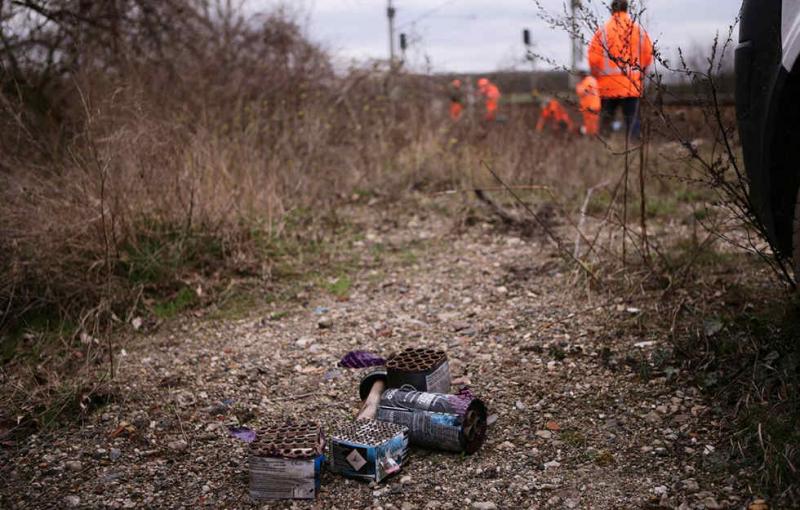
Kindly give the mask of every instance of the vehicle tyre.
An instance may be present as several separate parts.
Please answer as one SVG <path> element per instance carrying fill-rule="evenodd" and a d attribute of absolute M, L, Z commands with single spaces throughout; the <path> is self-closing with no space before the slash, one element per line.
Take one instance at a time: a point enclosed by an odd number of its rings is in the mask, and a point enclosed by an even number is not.
<path fill-rule="evenodd" d="M 793 217 L 792 244 L 793 267 L 796 282 L 800 283 L 800 190 L 799 188 L 795 204 L 794 219 Z"/>

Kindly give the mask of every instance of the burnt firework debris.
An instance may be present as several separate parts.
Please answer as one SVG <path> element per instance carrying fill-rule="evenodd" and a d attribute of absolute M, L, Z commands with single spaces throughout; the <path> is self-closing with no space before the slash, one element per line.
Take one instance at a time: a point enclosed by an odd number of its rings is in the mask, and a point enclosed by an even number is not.
<path fill-rule="evenodd" d="M 302 459 L 313 458 L 322 454 L 324 449 L 323 433 L 321 427 L 315 423 L 309 422 L 297 424 L 290 423 L 264 428 L 257 431 L 256 440 L 250 444 L 250 454 L 257 457 L 277 457 L 289 459 Z"/>
<path fill-rule="evenodd" d="M 373 420 L 364 420 L 356 422 L 342 424 L 331 437 L 332 440 L 340 440 L 370 446 L 376 446 L 395 437 L 400 433 L 407 433 L 406 427 L 386 422 L 381 422 Z"/>
<path fill-rule="evenodd" d="M 250 481 L 249 486 L 251 498 L 257 501 L 285 499 L 314 499 L 320 486 L 323 455 L 325 444 L 321 427 L 315 423 L 303 423 L 297 424 L 289 424 L 267 427 L 259 430 L 255 441 L 250 444 L 249 467 Z"/>
<path fill-rule="evenodd" d="M 467 390 L 462 390 L 458 395 L 450 395 L 410 391 L 403 389 L 390 389 L 383 393 L 377 413 L 377 419 L 407 426 L 410 431 L 410 439 L 412 444 L 421 446 L 471 454 L 477 451 L 485 441 L 487 425 L 487 410 L 484 403 Z"/>
<path fill-rule="evenodd" d="M 345 476 L 378 482 L 391 475 L 399 472 L 408 455 L 409 432 L 406 426 L 371 420 L 362 420 L 355 422 L 342 423 L 330 437 L 329 463 L 331 471 Z"/>
<path fill-rule="evenodd" d="M 410 387 L 418 391 L 441 393 L 450 393 L 450 379 L 449 366 L 446 353 L 442 351 L 422 348 L 408 348 L 388 358 L 386 363 L 387 375 L 387 387 L 392 388 L 399 388 Z"/>
<path fill-rule="evenodd" d="M 429 349 L 419 348 L 408 348 L 393 355 L 386 361 L 386 369 L 400 372 L 415 373 L 431 371 L 447 360 L 446 352 Z"/>

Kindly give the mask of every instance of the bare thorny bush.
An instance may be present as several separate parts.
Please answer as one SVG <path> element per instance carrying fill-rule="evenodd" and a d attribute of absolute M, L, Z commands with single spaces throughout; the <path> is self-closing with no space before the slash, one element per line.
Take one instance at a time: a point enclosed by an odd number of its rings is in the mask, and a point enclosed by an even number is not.
<path fill-rule="evenodd" d="M 636 68 L 636 64 L 617 62 L 624 69 L 630 68 L 645 73 L 646 87 L 642 95 L 642 142 L 634 142 L 623 136 L 623 141 L 601 137 L 602 144 L 622 163 L 618 178 L 610 182 L 596 183 L 612 189 L 609 207 L 602 217 L 602 225 L 619 230 L 616 240 L 617 257 L 606 257 L 611 252 L 597 250 L 594 244 L 587 247 L 586 257 L 597 256 L 597 261 L 629 263 L 630 245 L 642 264 L 651 271 L 671 276 L 676 268 L 656 238 L 647 235 L 648 176 L 675 181 L 714 193 L 717 199 L 705 201 L 729 213 L 708 215 L 708 219 L 721 220 L 752 233 L 744 242 L 728 237 L 725 226 L 716 221 L 703 223 L 712 239 L 724 238 L 758 255 L 792 286 L 791 277 L 781 256 L 767 245 L 764 227 L 755 215 L 748 194 L 748 182 L 738 157 L 739 146 L 735 138 L 735 120 L 724 103 L 719 83 L 727 79 L 726 73 L 730 73 L 731 44 L 734 24 L 724 40 L 717 37 L 707 55 L 693 57 L 691 64 L 679 53 L 679 65 L 675 66 L 659 51 L 657 42 L 654 52 L 655 65 L 646 70 Z M 538 2 L 543 20 L 577 38 L 587 48 L 589 39 L 606 20 L 594 10 L 608 11 L 605 4 L 589 2 L 579 7 L 574 20 L 570 14 L 551 14 Z M 699 109 L 700 118 L 686 122 L 686 111 L 673 105 L 690 106 Z M 636 22 L 642 19 L 644 12 L 630 12 Z M 548 61 L 547 55 L 537 55 L 538 60 Z M 653 158 L 652 148 L 661 149 Z"/>
<path fill-rule="evenodd" d="M 785 292 L 769 290 L 771 281 L 758 276 L 759 264 L 743 264 L 749 273 L 731 275 L 732 268 L 725 268 L 725 255 L 744 254 L 766 265 L 786 289 L 796 289 L 796 276 L 789 272 L 786 255 L 771 243 L 750 199 L 748 177 L 743 168 L 735 121 L 724 87 L 731 80 L 734 22 L 726 34 L 716 36 L 707 54 L 687 56 L 680 50 L 673 62 L 655 47 L 655 66 L 647 71 L 647 86 L 642 98 L 642 144 L 603 142 L 616 157 L 617 179 L 591 184 L 580 214 L 584 219 L 591 194 L 606 191 L 607 206 L 584 233 L 579 227 L 579 237 L 591 239 L 582 247 L 576 242 L 575 255 L 604 269 L 605 282 L 619 294 L 614 276 L 622 276 L 627 296 L 641 302 L 652 301 L 667 312 L 648 319 L 649 327 L 638 331 L 664 330 L 674 352 L 673 362 L 680 365 L 732 415 L 731 426 L 726 429 L 731 445 L 731 458 L 750 462 L 761 475 L 762 488 L 782 503 L 797 502 L 798 436 L 794 424 L 800 415 L 796 311 Z M 692 194 L 692 218 L 688 225 L 660 225 L 649 222 L 647 211 L 654 201 L 663 200 L 663 192 L 677 186 Z M 605 19 L 607 8 L 590 0 L 579 9 L 575 20 L 566 11 L 557 16 L 542 10 L 544 20 L 588 44 L 585 34 L 593 35 Z M 697 118 L 688 124 L 685 117 L 690 109 L 674 105 L 690 105 Z M 634 19 L 642 20 L 644 11 L 631 13 Z"/>

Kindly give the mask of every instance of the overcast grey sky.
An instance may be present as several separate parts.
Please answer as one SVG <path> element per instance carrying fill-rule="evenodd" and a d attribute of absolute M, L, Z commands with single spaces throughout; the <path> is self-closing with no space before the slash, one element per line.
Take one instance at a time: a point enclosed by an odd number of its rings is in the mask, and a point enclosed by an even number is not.
<path fill-rule="evenodd" d="M 419 71 L 428 67 L 436 72 L 490 71 L 515 67 L 526 67 L 520 31 L 527 26 L 531 29 L 537 52 L 562 64 L 567 64 L 569 57 L 569 40 L 565 33 L 550 28 L 540 19 L 540 11 L 533 0 L 394 0 L 397 11 L 397 25 L 408 34 L 412 44 L 408 57 L 411 66 Z M 295 0 L 289 4 L 299 15 L 312 39 L 330 50 L 340 65 L 350 62 L 386 57 L 388 50 L 386 0 Z M 653 39 L 658 41 L 663 55 L 674 55 L 677 48 L 709 47 L 717 31 L 725 35 L 738 14 L 740 2 L 736 0 L 644 0 L 646 4 L 645 24 Z M 248 0 L 250 8 L 265 11 L 278 4 L 278 0 Z M 564 0 L 539 0 L 550 13 L 563 12 Z M 602 0 L 584 0 L 588 6 L 598 12 L 603 11 Z"/>

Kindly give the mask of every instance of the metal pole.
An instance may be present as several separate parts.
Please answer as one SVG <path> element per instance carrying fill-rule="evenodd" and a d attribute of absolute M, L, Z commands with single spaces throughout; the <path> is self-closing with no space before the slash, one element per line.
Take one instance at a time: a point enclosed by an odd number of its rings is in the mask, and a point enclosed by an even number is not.
<path fill-rule="evenodd" d="M 571 76 L 570 83 L 576 80 L 579 62 L 582 58 L 583 54 L 583 45 L 578 33 L 578 21 L 577 16 L 580 10 L 581 4 L 580 0 L 572 0 L 571 3 L 571 65 Z"/>
<path fill-rule="evenodd" d="M 394 22 L 396 11 L 393 5 L 392 0 L 388 0 L 387 11 L 387 15 L 389 26 L 389 39 L 390 61 L 390 65 L 394 66 L 395 58 L 395 31 Z"/>

